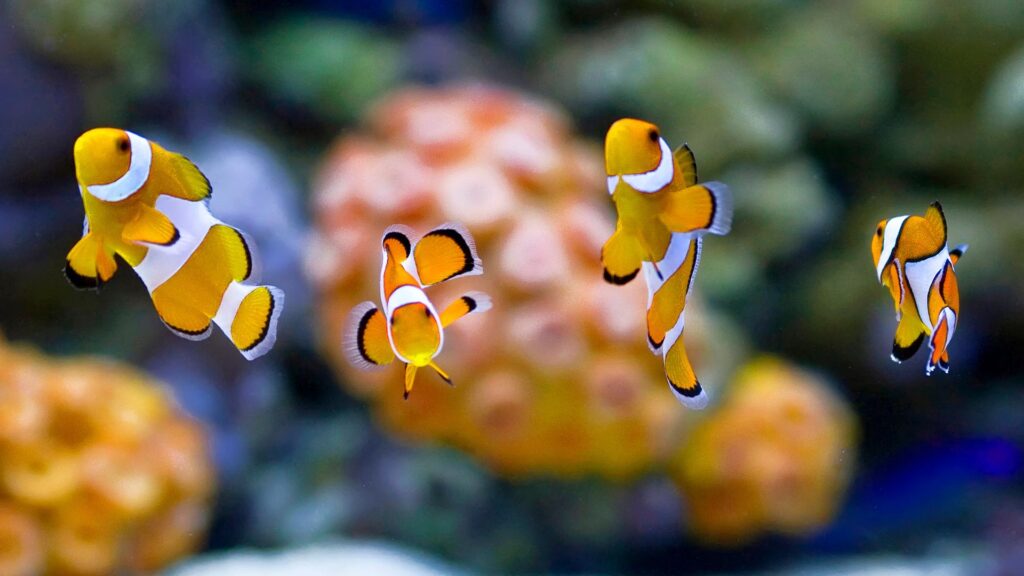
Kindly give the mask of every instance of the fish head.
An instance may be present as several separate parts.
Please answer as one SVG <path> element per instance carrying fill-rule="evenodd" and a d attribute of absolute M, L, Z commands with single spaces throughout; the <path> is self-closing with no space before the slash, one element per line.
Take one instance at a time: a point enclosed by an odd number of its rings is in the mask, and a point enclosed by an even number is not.
<path fill-rule="evenodd" d="M 433 310 L 424 303 L 420 302 L 415 302 L 398 307 L 392 311 L 391 324 L 392 343 L 396 352 L 409 363 L 418 366 L 427 366 L 433 357 L 440 351 L 442 339 L 440 323 Z"/>
<path fill-rule="evenodd" d="M 877 225 L 871 241 L 871 250 L 874 264 L 877 268 L 882 253 L 884 240 L 884 232 L 888 220 L 882 219 Z"/>
<path fill-rule="evenodd" d="M 617 120 L 609 129 L 606 138 L 605 148 L 606 172 L 608 176 L 641 174 L 657 169 L 662 161 L 662 143 L 658 127 L 648 122 L 630 118 Z"/>
<path fill-rule="evenodd" d="M 116 181 L 127 173 L 131 164 L 132 148 L 128 133 L 124 130 L 112 128 L 96 128 L 86 132 L 77 139 L 74 146 L 74 155 L 77 178 L 81 185 L 88 186 L 108 184 Z"/>

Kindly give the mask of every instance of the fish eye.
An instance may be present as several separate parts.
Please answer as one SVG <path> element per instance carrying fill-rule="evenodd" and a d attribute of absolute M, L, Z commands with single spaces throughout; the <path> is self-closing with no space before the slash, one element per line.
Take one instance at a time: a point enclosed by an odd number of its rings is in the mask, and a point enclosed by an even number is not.
<path fill-rule="evenodd" d="M 123 153 L 129 151 L 130 147 L 130 143 L 127 137 L 122 137 L 117 139 L 116 145 L 118 150 Z"/>
<path fill-rule="evenodd" d="M 657 142 L 659 138 L 659 135 L 657 130 L 655 129 L 651 129 L 648 134 L 649 139 L 653 142 Z"/>

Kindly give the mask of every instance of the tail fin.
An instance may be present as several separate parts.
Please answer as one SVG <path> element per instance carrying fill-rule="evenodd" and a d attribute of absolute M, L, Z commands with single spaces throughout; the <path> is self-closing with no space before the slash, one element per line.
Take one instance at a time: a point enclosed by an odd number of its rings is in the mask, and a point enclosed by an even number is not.
<path fill-rule="evenodd" d="M 700 410 L 707 406 L 709 399 L 699 382 L 690 363 L 680 334 L 678 339 L 673 342 L 666 351 L 664 357 L 666 376 L 671 390 L 678 400 L 688 408 Z"/>
<path fill-rule="evenodd" d="M 620 228 L 611 236 L 602 249 L 601 257 L 604 270 L 603 274 L 606 281 L 613 284 L 622 285 L 631 281 L 639 273 L 644 256 L 644 251 L 638 239 L 634 236 L 625 232 Z"/>
<path fill-rule="evenodd" d="M 952 249 L 949 253 L 950 259 L 954 266 L 958 263 L 959 259 L 965 254 L 969 247 L 968 244 L 961 244 Z"/>
<path fill-rule="evenodd" d="M 69 282 L 77 289 L 98 289 L 113 276 L 117 269 L 117 265 L 112 253 L 108 252 L 101 239 L 97 234 L 89 232 L 76 243 L 67 255 L 64 273 Z"/>
<path fill-rule="evenodd" d="M 731 192 L 728 186 L 720 182 L 709 182 L 670 192 L 661 220 L 671 232 L 703 232 L 719 235 L 728 234 L 731 229 L 733 213 L 733 202 Z"/>
<path fill-rule="evenodd" d="M 229 337 L 245 358 L 252 360 L 261 356 L 269 351 L 275 343 L 278 320 L 284 305 L 284 292 L 274 286 L 249 286 L 232 281 L 226 290 L 216 315 L 213 320 Z"/>
<path fill-rule="evenodd" d="M 940 312 L 929 342 L 929 347 L 931 351 L 926 367 L 926 374 L 930 375 L 937 367 L 948 373 L 949 368 L 948 347 L 955 330 L 956 320 L 956 315 L 951 308 L 945 307 Z"/>

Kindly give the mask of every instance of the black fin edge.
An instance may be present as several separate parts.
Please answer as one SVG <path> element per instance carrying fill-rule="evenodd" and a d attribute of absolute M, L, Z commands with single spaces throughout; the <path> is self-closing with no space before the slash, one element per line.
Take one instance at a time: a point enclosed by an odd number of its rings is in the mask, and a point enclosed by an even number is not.
<path fill-rule="evenodd" d="M 91 278 L 80 274 L 74 271 L 69 262 L 66 262 L 63 273 L 68 282 L 77 290 L 91 290 L 99 292 L 104 282 L 98 276 Z"/>

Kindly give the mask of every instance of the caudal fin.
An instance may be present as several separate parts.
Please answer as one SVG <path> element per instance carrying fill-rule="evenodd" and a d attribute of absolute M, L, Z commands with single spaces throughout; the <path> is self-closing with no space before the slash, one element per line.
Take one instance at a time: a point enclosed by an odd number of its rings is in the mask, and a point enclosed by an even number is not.
<path fill-rule="evenodd" d="M 620 228 L 611 236 L 602 249 L 601 257 L 604 270 L 603 275 L 606 281 L 613 284 L 622 285 L 631 281 L 639 273 L 644 255 L 643 249 L 638 239 L 634 236 L 625 232 Z"/>
<path fill-rule="evenodd" d="M 274 286 L 249 286 L 232 281 L 225 292 L 219 309 L 213 320 L 229 337 L 245 358 L 252 360 L 261 356 L 269 351 L 276 341 L 277 324 L 284 305 L 284 292 Z"/>
<path fill-rule="evenodd" d="M 709 399 L 698 380 L 688 358 L 681 335 L 673 342 L 665 353 L 664 358 L 666 377 L 671 390 L 678 400 L 684 405 L 692 409 L 702 409 L 707 406 Z"/>

